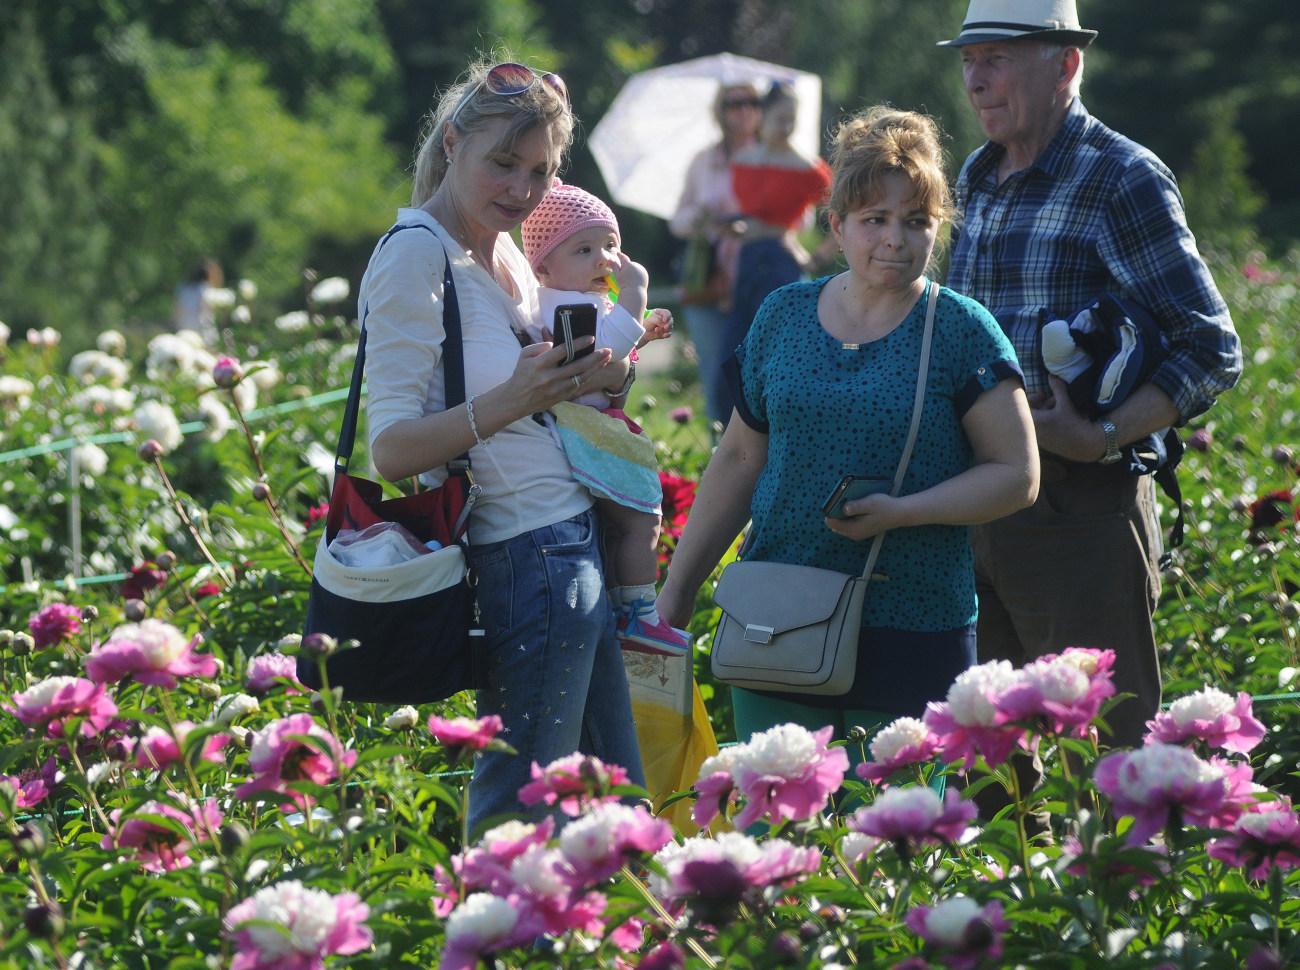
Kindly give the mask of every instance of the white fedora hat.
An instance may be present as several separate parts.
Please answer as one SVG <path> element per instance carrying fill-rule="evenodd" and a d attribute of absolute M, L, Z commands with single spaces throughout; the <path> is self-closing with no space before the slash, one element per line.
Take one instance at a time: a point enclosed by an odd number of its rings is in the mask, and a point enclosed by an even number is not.
<path fill-rule="evenodd" d="M 971 0 L 961 33 L 955 39 L 938 42 L 938 46 L 960 46 L 1025 38 L 1085 47 L 1097 36 L 1097 31 L 1080 27 L 1074 0 Z"/>

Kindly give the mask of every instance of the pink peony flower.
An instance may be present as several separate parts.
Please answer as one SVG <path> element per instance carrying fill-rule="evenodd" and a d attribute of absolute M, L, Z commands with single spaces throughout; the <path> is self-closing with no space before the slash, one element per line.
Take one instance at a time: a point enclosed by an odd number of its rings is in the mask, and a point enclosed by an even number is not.
<path fill-rule="evenodd" d="M 939 740 L 920 719 L 903 717 L 895 720 L 880 730 L 868 746 L 874 761 L 859 764 L 855 770 L 862 780 L 884 784 L 884 779 L 898 770 L 928 761 L 938 752 Z"/>
<path fill-rule="evenodd" d="M 266 887 L 232 908 L 224 918 L 223 935 L 234 942 L 236 951 L 229 970 L 323 970 L 326 957 L 335 954 L 352 954 L 360 952 L 371 945 L 372 933 L 364 923 L 369 915 L 369 908 L 356 894 L 348 892 L 335 895 L 305 887 L 296 879 Z"/>
<path fill-rule="evenodd" d="M 731 745 L 720 749 L 719 754 L 706 758 L 701 765 L 698 779 L 692 787 L 700 794 L 692 810 L 692 819 L 702 829 L 707 828 L 724 810 L 725 806 L 734 801 L 737 795 L 733 772 L 737 756 L 740 752 L 741 745 Z"/>
<path fill-rule="evenodd" d="M 485 890 L 504 896 L 513 885 L 509 875 L 510 867 L 514 860 L 535 846 L 544 846 L 549 840 L 554 828 L 554 819 L 547 817 L 536 823 L 528 823 L 516 820 L 506 822 L 487 831 L 480 840 L 478 845 L 465 850 L 452 859 L 453 869 L 468 891 Z"/>
<path fill-rule="evenodd" d="M 109 726 L 118 710 L 112 699 L 108 697 L 104 686 L 83 678 L 67 676 L 53 676 L 38 682 L 26 690 L 14 695 L 4 709 L 28 726 L 48 724 L 49 737 L 62 737 L 64 725 L 71 720 L 81 718 L 81 735 L 92 737 Z"/>
<path fill-rule="evenodd" d="M 903 855 L 909 855 L 913 847 L 929 842 L 956 841 L 960 839 L 978 813 L 976 805 L 949 791 L 944 799 L 929 787 L 888 788 L 870 805 L 857 810 L 848 823 L 850 830 L 893 842 Z"/>
<path fill-rule="evenodd" d="M 49 792 L 44 778 L 37 776 L 24 780 L 19 776 L 0 775 L 0 785 L 10 788 L 14 793 L 14 807 L 18 809 L 27 809 L 35 807 L 47 797 Z"/>
<path fill-rule="evenodd" d="M 1251 695 L 1240 691 L 1235 699 L 1218 688 L 1207 686 L 1201 690 L 1173 702 L 1167 711 L 1163 711 L 1146 724 L 1149 731 L 1148 740 L 1171 744 L 1197 739 L 1209 745 L 1242 754 L 1249 753 L 1267 733 L 1264 725 L 1253 716 Z"/>
<path fill-rule="evenodd" d="M 1211 840 L 1207 847 L 1207 853 L 1212 857 L 1244 869 L 1252 879 L 1265 880 L 1272 868 L 1285 869 L 1300 866 L 1300 817 L 1292 807 L 1288 799 L 1280 801 L 1259 803 L 1241 814 L 1231 826 L 1228 834 Z"/>
<path fill-rule="evenodd" d="M 944 703 L 928 703 L 923 722 L 939 737 L 940 754 L 947 761 L 962 760 L 964 769 L 974 766 L 977 754 L 982 755 L 992 768 L 1004 763 L 1015 747 L 1024 745 L 1025 729 L 1008 723 L 1011 719 L 996 706 L 1001 691 L 1016 682 L 1016 671 L 1008 661 L 991 661 L 968 669 L 959 674 L 950 688 Z"/>
<path fill-rule="evenodd" d="M 640 806 L 632 807 L 615 803 L 602 803 L 566 825 L 560 835 L 559 848 L 573 869 L 590 886 L 614 874 L 630 859 L 640 853 L 654 853 L 673 839 L 673 827 L 664 820 L 655 818 Z"/>
<path fill-rule="evenodd" d="M 530 922 L 541 927 L 542 933 L 558 935 L 577 930 L 599 935 L 603 930 L 602 916 L 607 905 L 604 897 L 598 893 L 583 893 L 583 881 L 560 850 L 547 846 L 531 846 L 511 862 L 509 873 L 511 888 L 505 895 Z"/>
<path fill-rule="evenodd" d="M 277 652 L 267 654 L 259 654 L 251 659 L 248 666 L 245 687 L 253 694 L 266 694 L 285 685 L 287 695 L 302 694 L 301 686 L 296 675 L 296 659 Z M 285 680 L 289 681 L 288 686 L 281 683 Z"/>
<path fill-rule="evenodd" d="M 255 777 L 234 789 L 236 797 L 246 797 L 265 791 L 274 792 L 286 796 L 303 811 L 309 810 L 315 800 L 308 795 L 291 789 L 292 782 L 307 781 L 317 785 L 325 785 L 337 778 L 343 769 L 351 767 L 358 760 L 356 751 L 346 751 L 335 737 L 316 724 L 310 714 L 300 713 L 283 718 L 258 731 L 253 737 L 247 761 Z M 292 809 L 287 804 L 281 806 L 285 812 Z"/>
<path fill-rule="evenodd" d="M 135 849 L 134 856 L 148 872 L 163 872 L 188 867 L 192 862 L 187 851 L 196 844 L 210 840 L 225 818 L 214 799 L 207 799 L 203 804 L 189 805 L 187 811 L 166 803 L 151 800 L 140 806 L 124 820 L 122 809 L 114 809 L 110 815 L 113 828 L 101 841 L 101 848 Z"/>
<path fill-rule="evenodd" d="M 488 747 L 502 729 L 503 721 L 498 715 L 491 715 L 478 719 L 459 717 L 444 719 L 434 715 L 427 721 L 429 731 L 438 742 L 448 749 L 449 759 L 454 762 Z"/>
<path fill-rule="evenodd" d="M 637 965 L 637 970 L 684 970 L 686 963 L 686 953 L 679 945 L 672 941 L 666 941 L 654 947 Z"/>
<path fill-rule="evenodd" d="M 787 819 L 801 821 L 822 810 L 841 784 L 848 769 L 848 756 L 842 747 L 827 748 L 833 729 L 829 725 L 814 733 L 797 724 L 782 724 L 755 735 L 736 754 L 733 772 L 737 788 L 748 802 L 732 821 L 735 826 L 742 829 L 765 816 L 775 825 Z"/>
<path fill-rule="evenodd" d="M 543 770 L 535 761 L 531 767 L 532 781 L 520 788 L 518 793 L 521 803 L 530 806 L 543 801 L 548 807 L 559 803 L 561 810 L 571 816 L 577 816 L 582 812 L 584 802 L 596 802 L 616 800 L 618 796 L 611 793 L 611 788 L 628 783 L 628 773 L 618 765 L 606 765 L 593 756 L 575 753 L 554 761 Z"/>
<path fill-rule="evenodd" d="M 440 964 L 441 970 L 476 970 L 487 955 L 502 949 L 531 942 L 539 935 L 541 928 L 529 914 L 519 912 L 509 900 L 487 893 L 474 893 L 457 906 L 446 920 L 444 935 L 444 949 Z"/>
<path fill-rule="evenodd" d="M 29 620 L 28 625 L 36 650 L 54 645 L 81 633 L 81 610 L 67 603 L 57 602 L 44 607 Z"/>
<path fill-rule="evenodd" d="M 1010 721 L 1038 721 L 1056 734 L 1072 733 L 1077 737 L 1086 737 L 1091 731 L 1092 721 L 1097 717 L 1103 702 L 1115 693 L 1110 673 L 1115 659 L 1114 651 L 1083 648 L 1067 648 L 1062 654 L 1045 656 L 1026 665 L 1017 672 L 1013 681 L 998 692 L 995 706 Z"/>
<path fill-rule="evenodd" d="M 216 658 L 210 655 L 195 655 L 194 649 L 203 642 L 200 635 L 188 641 L 180 630 L 162 620 L 150 618 L 136 624 L 126 624 L 113 631 L 109 638 L 94 647 L 86 663 L 86 671 L 89 677 L 98 683 L 115 683 L 130 675 L 141 684 L 172 688 L 178 685 L 177 677 L 195 676 L 213 678 L 219 670 Z"/>
<path fill-rule="evenodd" d="M 959 895 L 948 898 L 932 907 L 918 906 L 909 911 L 905 920 L 909 928 L 927 943 L 941 951 L 947 966 L 953 970 L 972 970 L 985 960 L 996 961 L 1002 953 L 1002 937 L 1009 925 L 1003 917 L 1001 903 L 994 901 L 982 907 L 973 899 Z"/>
<path fill-rule="evenodd" d="M 175 737 L 168 729 L 156 726 L 148 728 L 135 746 L 134 756 L 137 767 L 147 770 L 161 770 L 181 760 L 184 742 L 196 725 L 187 720 L 178 722 Z M 228 734 L 216 733 L 204 738 L 198 758 L 219 764 L 224 761 L 223 748 L 233 740 Z"/>
<path fill-rule="evenodd" d="M 787 885 L 820 868 L 821 854 L 815 849 L 800 847 L 782 839 L 768 839 L 760 842 L 740 832 L 724 832 L 715 838 L 692 837 L 680 844 L 670 843 L 653 857 L 665 874 L 652 873 L 649 877 L 649 890 L 668 904 L 688 902 L 716 913 L 736 905 L 763 888 Z"/>
<path fill-rule="evenodd" d="M 1201 761 L 1189 749 L 1153 741 L 1137 750 L 1114 752 L 1102 758 L 1095 767 L 1094 780 L 1096 787 L 1110 798 L 1117 814 L 1132 816 L 1135 821 L 1127 836 L 1130 845 L 1144 844 L 1154 835 L 1171 824 L 1180 825 L 1184 822 L 1201 825 L 1211 824 L 1216 812 L 1223 808 L 1228 794 L 1228 785 L 1223 767 Z"/>

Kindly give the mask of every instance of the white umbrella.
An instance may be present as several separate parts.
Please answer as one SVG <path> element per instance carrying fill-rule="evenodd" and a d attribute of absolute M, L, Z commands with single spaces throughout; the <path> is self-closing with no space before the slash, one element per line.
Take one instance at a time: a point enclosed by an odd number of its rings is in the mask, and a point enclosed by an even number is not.
<path fill-rule="evenodd" d="M 615 202 L 668 219 L 674 213 L 684 186 L 688 166 L 699 151 L 719 141 L 722 135 L 711 110 L 719 87 L 752 82 L 762 94 L 774 80 L 792 83 L 798 104 L 796 127 L 791 143 L 806 156 L 819 154 L 821 117 L 821 81 L 817 75 L 724 52 L 654 69 L 631 76 L 591 134 L 587 142 Z"/>

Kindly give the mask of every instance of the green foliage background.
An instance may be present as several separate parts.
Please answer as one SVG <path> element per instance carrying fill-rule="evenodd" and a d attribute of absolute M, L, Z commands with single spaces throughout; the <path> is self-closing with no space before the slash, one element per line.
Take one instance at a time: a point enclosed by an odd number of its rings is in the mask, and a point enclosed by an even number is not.
<path fill-rule="evenodd" d="M 174 286 L 202 255 L 216 256 L 230 278 L 253 279 L 271 310 L 291 304 L 302 266 L 357 282 L 375 237 L 406 198 L 406 170 L 422 116 L 439 87 L 452 82 L 476 51 L 500 49 L 566 74 L 583 130 L 590 131 L 630 73 L 725 49 L 818 72 L 824 79 L 823 123 L 877 100 L 932 112 L 948 132 L 953 166 L 981 140 L 964 99 L 954 56 L 932 43 L 956 32 L 966 0 L 606 0 L 573 5 L 567 0 L 96 0 L 10 0 L 0 8 L 0 283 L 0 318 L 17 331 L 53 325 L 76 349 L 103 325 L 153 332 L 167 325 Z M 1081 20 L 1102 32 L 1088 59 L 1085 100 L 1102 119 L 1157 151 L 1183 179 L 1194 229 L 1220 247 L 1242 248 L 1260 236 L 1280 252 L 1295 238 L 1300 192 L 1291 174 L 1300 143 L 1300 80 L 1290 60 L 1300 36 L 1293 0 L 1080 0 Z M 661 279 L 675 246 L 660 220 L 632 212 L 619 212 L 629 244 Z M 569 168 L 570 179 L 599 189 L 600 176 L 580 137 Z"/>

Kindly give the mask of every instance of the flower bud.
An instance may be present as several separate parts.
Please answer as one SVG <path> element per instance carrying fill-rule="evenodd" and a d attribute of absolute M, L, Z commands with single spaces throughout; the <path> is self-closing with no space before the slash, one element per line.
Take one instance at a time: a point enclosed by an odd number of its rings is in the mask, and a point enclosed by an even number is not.
<path fill-rule="evenodd" d="M 1291 465 L 1294 461 L 1294 452 L 1288 445 L 1277 445 L 1272 449 L 1271 454 L 1272 460 L 1279 465 Z"/>
<path fill-rule="evenodd" d="M 63 913 L 57 902 L 52 901 L 48 903 L 40 903 L 30 907 L 24 913 L 23 922 L 26 929 L 34 937 L 40 939 L 47 939 L 60 936 L 63 932 L 65 924 Z"/>
<path fill-rule="evenodd" d="M 287 656 L 292 656 L 296 655 L 301 647 L 303 637 L 299 634 L 289 634 L 282 637 L 276 644 L 276 650 L 281 653 Z"/>
<path fill-rule="evenodd" d="M 231 822 L 223 827 L 219 834 L 221 850 L 224 855 L 232 856 L 247 849 L 250 843 L 250 834 L 247 828 L 238 822 Z"/>
<path fill-rule="evenodd" d="M 1280 613 L 1284 618 L 1293 620 L 1300 617 L 1300 603 L 1295 600 L 1288 600 L 1280 605 Z"/>
<path fill-rule="evenodd" d="M 221 695 L 221 688 L 218 684 L 210 682 L 201 682 L 198 686 L 198 691 L 201 698 L 210 702 L 217 700 Z"/>
<path fill-rule="evenodd" d="M 779 961 L 791 966 L 797 965 L 798 959 L 801 955 L 802 948 L 797 938 L 792 933 L 782 932 L 772 938 L 770 945 L 771 952 L 777 956 Z"/>
<path fill-rule="evenodd" d="M 251 493 L 254 500 L 263 502 L 269 500 L 271 496 L 271 491 L 268 485 L 263 482 L 258 482 L 253 485 Z"/>
<path fill-rule="evenodd" d="M 147 607 L 143 600 L 139 599 L 128 599 L 124 606 L 124 616 L 129 622 L 138 623 L 147 617 Z"/>
<path fill-rule="evenodd" d="M 19 631 L 13 634 L 11 649 L 15 656 L 26 656 L 31 653 L 34 648 L 34 638 L 28 633 L 23 631 Z"/>
<path fill-rule="evenodd" d="M 99 617 L 99 612 L 98 607 L 92 604 L 82 608 L 81 613 L 81 619 L 85 622 L 95 622 Z"/>
<path fill-rule="evenodd" d="M 169 571 L 175 566 L 177 559 L 176 553 L 169 551 L 164 551 L 155 558 L 154 563 L 160 570 Z"/>
<path fill-rule="evenodd" d="M 14 631 L 9 629 L 0 629 L 0 649 L 8 648 L 12 643 L 14 636 Z"/>
<path fill-rule="evenodd" d="M 218 388 L 230 388 L 237 384 L 243 377 L 243 370 L 238 361 L 229 357 L 221 357 L 216 363 L 213 370 L 213 379 Z"/>
<path fill-rule="evenodd" d="M 335 639 L 327 634 L 321 633 L 313 633 L 301 638 L 300 651 L 309 656 L 328 658 L 338 651 L 339 645 Z"/>
<path fill-rule="evenodd" d="M 1248 441 L 1245 435 L 1241 434 L 1237 434 L 1233 438 L 1230 443 L 1231 450 L 1238 452 L 1245 451 L 1248 446 Z"/>
<path fill-rule="evenodd" d="M 28 822 L 21 826 L 11 838 L 15 851 L 22 857 L 28 859 L 35 859 L 43 854 L 47 846 L 47 836 L 42 826 L 35 822 Z"/>
<path fill-rule="evenodd" d="M 848 733 L 848 741 L 852 744 L 860 744 L 866 740 L 867 736 L 867 732 L 865 728 L 859 725 L 853 725 Z"/>
<path fill-rule="evenodd" d="M 155 439 L 148 439 L 138 447 L 137 454 L 140 459 L 147 462 L 153 462 L 160 458 L 165 452 L 164 447 Z"/>

